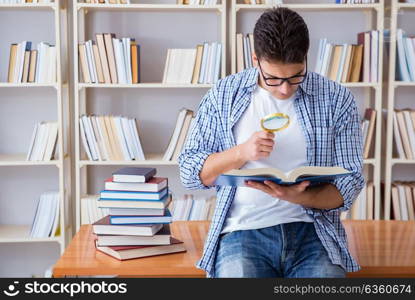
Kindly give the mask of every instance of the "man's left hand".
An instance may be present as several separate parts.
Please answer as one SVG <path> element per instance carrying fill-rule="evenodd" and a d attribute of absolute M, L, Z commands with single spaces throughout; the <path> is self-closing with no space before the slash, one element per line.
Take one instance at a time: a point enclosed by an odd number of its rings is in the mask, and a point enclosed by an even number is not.
<path fill-rule="evenodd" d="M 268 194 L 273 197 L 277 198 L 294 203 L 300 204 L 300 197 L 309 185 L 311 183 L 308 181 L 304 181 L 298 184 L 288 185 L 290 186 L 280 185 L 275 183 L 271 181 L 264 181 L 264 183 L 252 181 L 247 181 L 246 186 L 260 190 Z"/>

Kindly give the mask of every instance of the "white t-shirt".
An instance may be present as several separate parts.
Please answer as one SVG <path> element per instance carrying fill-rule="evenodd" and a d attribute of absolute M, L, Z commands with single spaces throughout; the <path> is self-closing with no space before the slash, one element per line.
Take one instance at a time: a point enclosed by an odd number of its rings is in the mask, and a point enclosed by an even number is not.
<path fill-rule="evenodd" d="M 254 91 L 249 106 L 235 125 L 233 131 L 237 145 L 246 142 L 254 132 L 261 131 L 260 120 L 267 115 L 280 112 L 290 116 L 290 125 L 285 129 L 275 133 L 274 143 L 274 148 L 269 157 L 247 162 L 241 169 L 274 167 L 286 172 L 301 166 L 307 165 L 306 148 L 306 143 L 304 134 L 297 118 L 294 105 L 295 95 L 291 98 L 286 100 L 281 100 L 277 99 L 270 93 L 258 85 Z M 233 202 L 229 211 L 223 228 L 222 233 L 238 230 L 258 229 L 285 223 L 302 221 L 307 222 L 313 222 L 313 219 L 307 215 L 300 205 L 275 198 L 259 190 L 248 187 L 238 187 Z"/>

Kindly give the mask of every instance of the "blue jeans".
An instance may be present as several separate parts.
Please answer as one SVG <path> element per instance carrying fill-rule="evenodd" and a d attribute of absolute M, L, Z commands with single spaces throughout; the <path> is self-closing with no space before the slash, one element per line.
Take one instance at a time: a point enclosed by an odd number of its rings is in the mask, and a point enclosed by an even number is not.
<path fill-rule="evenodd" d="M 345 277 L 346 273 L 344 269 L 339 265 L 332 264 L 327 252 L 316 233 L 314 223 L 300 222 L 293 222 L 260 229 L 235 231 L 221 235 L 215 265 L 215 273 L 214 277 L 269 277 L 306 278 L 318 277 L 320 278 Z"/>

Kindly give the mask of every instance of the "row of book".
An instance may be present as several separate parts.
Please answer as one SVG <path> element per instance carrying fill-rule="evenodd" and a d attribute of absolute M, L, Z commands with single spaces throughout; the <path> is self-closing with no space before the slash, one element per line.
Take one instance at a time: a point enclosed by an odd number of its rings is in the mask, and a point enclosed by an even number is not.
<path fill-rule="evenodd" d="M 52 0 L 0 0 L 0 4 L 16 4 L 33 3 L 51 3 L 54 1 Z"/>
<path fill-rule="evenodd" d="M 26 161 L 49 161 L 55 158 L 56 148 L 57 150 L 58 128 L 58 122 L 41 122 L 36 124 L 32 135 L 28 153 L 27 153 Z"/>
<path fill-rule="evenodd" d="M 80 130 L 80 135 L 84 148 L 89 160 L 99 161 L 106 160 L 145 160 L 143 149 L 140 140 L 136 120 L 132 118 L 118 116 L 98 115 L 83 115 L 79 118 Z"/>
<path fill-rule="evenodd" d="M 391 187 L 392 194 L 391 219 L 408 221 L 406 220 L 415 220 L 415 209 L 414 211 L 415 203 L 415 182 L 396 181 L 392 183 L 392 189 Z"/>
<path fill-rule="evenodd" d="M 398 158 L 405 159 L 415 159 L 415 110 L 406 109 L 402 110 L 395 109 L 393 113 L 393 129 L 396 151 Z"/>
<path fill-rule="evenodd" d="M 168 49 L 167 53 L 162 82 L 165 83 L 194 84 L 212 84 L 219 80 L 222 55 L 222 44 L 218 42 L 214 42 L 210 43 L 206 42 L 202 45 L 198 45 L 193 49 Z"/>
<path fill-rule="evenodd" d="M 377 0 L 336 0 L 336 4 L 370 4 L 377 3 Z"/>
<path fill-rule="evenodd" d="M 216 5 L 218 4 L 218 0 L 177 0 L 176 3 L 176 4 L 187 5 Z M 227 0 L 222 0 L 225 1 Z"/>
<path fill-rule="evenodd" d="M 79 67 L 83 83 L 130 84 L 140 83 L 140 72 L 139 68 L 140 60 L 140 45 L 137 44 L 134 38 L 126 38 L 118 39 L 114 33 L 105 33 L 101 34 L 96 34 L 96 41 L 89 40 L 78 45 L 79 55 Z"/>
<path fill-rule="evenodd" d="M 241 33 L 237 33 L 236 36 L 236 42 L 237 68 L 237 72 L 240 72 L 247 68 L 249 68 L 253 67 L 252 54 L 254 51 L 254 41 L 253 34 L 251 33 L 245 35 Z"/>
<path fill-rule="evenodd" d="M 345 44 L 339 45 L 329 43 L 327 39 L 320 39 L 315 72 L 327 77 L 332 80 L 339 82 L 378 82 L 379 74 L 379 31 L 359 32 L 356 45 Z"/>
<path fill-rule="evenodd" d="M 373 143 L 374 137 L 376 118 L 376 110 L 375 110 L 371 108 L 367 108 L 365 111 L 364 116 L 361 123 L 363 139 L 363 157 L 364 159 L 368 159 L 370 154 L 371 147 Z"/>
<path fill-rule="evenodd" d="M 101 191 L 98 206 L 109 209 L 109 215 L 99 220 L 93 224 L 93 232 L 97 235 L 96 244 L 97 250 L 116 258 L 122 260 L 154 255 L 182 252 L 186 250 L 182 242 L 173 238 L 170 231 L 171 215 L 167 207 L 171 198 L 168 189 L 168 178 L 155 177 L 157 170 L 153 168 L 145 168 L 127 167 L 116 171 L 105 183 L 105 190 Z"/>
<path fill-rule="evenodd" d="M 32 42 L 28 41 L 22 41 L 24 42 L 11 44 L 9 57 L 8 74 L 7 82 L 12 83 L 56 83 L 56 47 L 47 43 L 43 42 L 38 43 L 36 49 L 32 49 Z"/>
<path fill-rule="evenodd" d="M 30 238 L 42 238 L 53 237 L 59 234 L 59 210 L 60 206 L 59 199 L 59 191 L 49 191 L 41 194 L 37 206 L 36 212 L 31 226 L 30 233 Z"/>
<path fill-rule="evenodd" d="M 85 3 L 100 4 L 130 4 L 130 0 L 84 0 Z"/>
<path fill-rule="evenodd" d="M 375 204 L 374 185 L 372 181 L 368 181 L 357 198 L 354 202 L 350 210 L 345 212 L 342 212 L 340 216 L 341 220 L 347 219 L 360 220 L 374 220 L 375 212 Z"/>
<path fill-rule="evenodd" d="M 107 208 L 98 208 L 98 202 L 99 196 L 95 195 L 90 195 L 83 197 L 81 200 L 81 210 L 80 221 L 82 225 L 87 224 L 92 224 L 103 218 L 108 215 L 109 215 L 109 209 Z"/>
<path fill-rule="evenodd" d="M 216 197 L 196 197 L 191 194 L 186 194 L 181 197 L 175 198 L 172 202 L 172 206 L 171 210 L 173 221 L 184 221 L 211 220 L 214 212 L 215 207 Z"/>
<path fill-rule="evenodd" d="M 396 68 L 397 72 L 396 77 L 397 75 L 397 80 L 404 81 L 415 81 L 415 37 L 407 37 L 405 33 L 402 29 L 397 29 L 397 64 Z"/>
<path fill-rule="evenodd" d="M 281 0 L 244 0 L 244 4 L 252 4 L 250 5 L 258 4 L 275 5 L 281 4 L 284 2 Z"/>

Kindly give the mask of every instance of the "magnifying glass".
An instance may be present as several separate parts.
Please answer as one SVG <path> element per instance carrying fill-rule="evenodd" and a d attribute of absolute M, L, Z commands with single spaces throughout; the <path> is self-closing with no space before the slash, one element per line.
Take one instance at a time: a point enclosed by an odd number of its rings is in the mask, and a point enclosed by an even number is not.
<path fill-rule="evenodd" d="M 264 131 L 271 132 L 275 132 L 280 131 L 288 127 L 290 123 L 290 120 L 288 115 L 281 113 L 276 113 L 268 115 L 261 119 L 261 127 Z"/>

